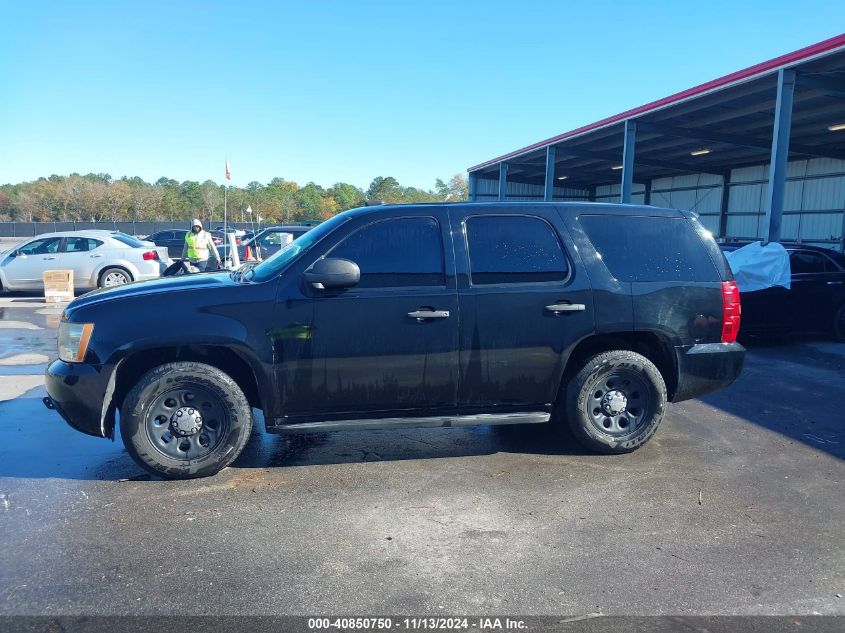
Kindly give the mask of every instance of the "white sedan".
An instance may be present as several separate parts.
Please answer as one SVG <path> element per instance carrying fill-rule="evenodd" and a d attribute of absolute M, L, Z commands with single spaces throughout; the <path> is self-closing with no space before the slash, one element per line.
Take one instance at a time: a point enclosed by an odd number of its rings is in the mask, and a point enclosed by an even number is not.
<path fill-rule="evenodd" d="M 50 233 L 37 236 L 0 253 L 0 290 L 39 290 L 43 288 L 42 273 L 48 270 L 74 270 L 74 288 L 88 289 L 118 286 L 131 282 L 158 278 L 170 262 L 166 247 L 158 247 L 151 242 L 145 242 L 121 232 L 100 230 L 85 230 L 79 231 Z"/>

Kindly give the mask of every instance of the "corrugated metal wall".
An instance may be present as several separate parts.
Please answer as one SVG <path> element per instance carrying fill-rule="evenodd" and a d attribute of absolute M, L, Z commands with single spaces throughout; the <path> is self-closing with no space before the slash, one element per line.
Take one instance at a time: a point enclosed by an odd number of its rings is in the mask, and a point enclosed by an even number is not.
<path fill-rule="evenodd" d="M 790 162 L 788 167 L 782 226 L 782 239 L 786 241 L 799 240 L 806 243 L 842 250 L 845 225 L 845 161 L 825 158 L 817 158 Z M 726 236 L 730 238 L 749 239 L 762 237 L 765 223 L 764 202 L 767 187 L 768 165 L 732 170 L 727 217 Z"/>
<path fill-rule="evenodd" d="M 763 237 L 765 220 L 764 205 L 769 168 L 767 164 L 731 170 L 725 222 L 725 235 L 720 235 L 720 219 L 723 194 L 723 178 L 713 174 L 692 174 L 656 179 L 651 183 L 650 203 L 656 206 L 692 210 L 698 213 L 704 226 L 718 237 L 739 240 L 751 240 Z M 787 176 L 781 238 L 785 241 L 800 241 L 838 250 L 845 251 L 845 161 L 825 158 L 790 161 Z M 543 200 L 543 186 L 508 182 L 508 200 Z M 495 200 L 498 195 L 498 180 L 478 179 L 477 196 L 478 201 Z M 620 184 L 596 186 L 595 200 L 601 202 L 619 202 Z M 586 190 L 554 187 L 554 200 L 585 200 L 589 197 Z M 634 183 L 632 203 L 645 203 L 645 186 Z"/>
<path fill-rule="evenodd" d="M 512 201 L 516 200 L 539 201 L 544 200 L 544 187 L 540 185 L 514 182 L 508 181 L 507 186 L 507 200 Z M 488 179 L 478 179 L 476 185 L 476 195 L 477 201 L 492 201 L 498 199 L 498 180 Z M 553 200 L 587 200 L 590 194 L 585 190 L 562 187 L 553 187 Z"/>
<path fill-rule="evenodd" d="M 596 187 L 595 202 L 619 202 L 621 191 L 621 184 L 612 184 L 610 185 L 602 185 Z M 633 183 L 631 200 L 633 204 L 644 204 L 645 198 L 645 187 L 641 184 Z"/>

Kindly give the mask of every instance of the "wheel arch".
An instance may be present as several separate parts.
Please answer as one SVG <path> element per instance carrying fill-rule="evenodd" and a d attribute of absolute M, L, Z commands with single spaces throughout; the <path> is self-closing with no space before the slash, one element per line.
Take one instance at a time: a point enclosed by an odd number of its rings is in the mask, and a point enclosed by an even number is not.
<path fill-rule="evenodd" d="M 106 437 L 113 438 L 115 422 L 114 411 L 120 409 L 126 396 L 141 376 L 151 369 L 170 362 L 185 361 L 199 362 L 213 366 L 229 375 L 240 387 L 252 407 L 264 409 L 264 400 L 261 395 L 257 372 L 248 359 L 230 347 L 219 345 L 190 344 L 181 346 L 147 348 L 130 353 L 119 361 L 114 370 L 114 388 L 108 407 L 103 424 Z"/>
<path fill-rule="evenodd" d="M 620 332 L 595 334 L 587 337 L 578 342 L 569 354 L 564 370 L 558 395 L 565 394 L 566 386 L 589 358 L 600 353 L 615 350 L 626 350 L 638 353 L 652 362 L 660 372 L 666 386 L 668 398 L 671 401 L 678 386 L 678 367 L 673 345 L 670 339 L 662 333 L 650 331 L 622 331 Z"/>

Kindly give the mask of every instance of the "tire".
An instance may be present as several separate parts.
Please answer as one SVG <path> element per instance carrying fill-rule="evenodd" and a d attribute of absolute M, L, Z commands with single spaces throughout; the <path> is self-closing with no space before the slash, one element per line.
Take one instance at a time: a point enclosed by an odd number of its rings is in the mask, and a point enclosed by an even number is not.
<path fill-rule="evenodd" d="M 124 400 L 120 412 L 120 431 L 126 449 L 138 465 L 153 474 L 170 479 L 184 479 L 204 477 L 215 474 L 235 460 L 246 445 L 253 427 L 252 410 L 242 390 L 228 374 L 210 365 L 193 362 L 175 362 L 162 365 L 145 373 Z"/>
<path fill-rule="evenodd" d="M 838 342 L 845 343 L 845 304 L 841 305 L 835 313 L 833 324 L 832 332 L 834 340 Z"/>
<path fill-rule="evenodd" d="M 124 285 L 133 281 L 131 274 L 123 268 L 111 267 L 104 270 L 99 276 L 98 285 L 99 288 L 106 288 Z"/>
<path fill-rule="evenodd" d="M 651 439 L 664 417 L 667 399 L 665 383 L 657 367 L 642 355 L 626 350 L 614 350 L 590 357 L 567 386 L 563 403 L 563 413 L 570 432 L 581 445 L 590 450 L 608 454 L 622 454 L 635 450 Z"/>

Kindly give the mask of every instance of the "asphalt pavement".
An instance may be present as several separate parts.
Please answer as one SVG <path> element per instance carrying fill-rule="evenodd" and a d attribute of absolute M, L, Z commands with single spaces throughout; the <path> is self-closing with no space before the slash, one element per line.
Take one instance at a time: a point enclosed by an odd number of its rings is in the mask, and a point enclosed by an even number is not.
<path fill-rule="evenodd" d="M 351 432 L 284 437 L 255 434 L 237 463 L 212 478 L 172 483 L 147 476 L 132 462 L 120 443 L 80 435 L 43 406 L 43 371 L 55 352 L 55 330 L 61 312 L 33 296 L 0 297 L 0 434 L 0 614 L 398 614 L 845 614 L 845 494 L 845 346 L 810 339 L 752 345 L 744 373 L 730 389 L 701 399 L 671 406 L 659 433 L 644 448 L 623 457 L 587 454 L 542 427 L 495 427 Z"/>

